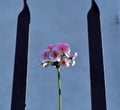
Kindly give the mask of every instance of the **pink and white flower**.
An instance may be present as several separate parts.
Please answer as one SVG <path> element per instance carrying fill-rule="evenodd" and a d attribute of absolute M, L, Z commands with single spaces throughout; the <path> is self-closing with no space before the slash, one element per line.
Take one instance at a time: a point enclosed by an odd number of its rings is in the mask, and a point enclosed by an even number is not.
<path fill-rule="evenodd" d="M 40 57 L 40 61 L 42 66 L 45 67 L 49 65 L 49 58 L 48 58 L 50 51 L 49 49 L 46 49 L 42 54 Z"/>
<path fill-rule="evenodd" d="M 42 66 L 45 67 L 49 66 L 49 65 L 58 67 L 59 66 L 65 67 L 69 67 L 70 63 L 71 63 L 73 67 L 75 64 L 75 60 L 78 55 L 77 52 L 72 56 L 70 54 L 71 49 L 70 51 L 70 45 L 66 43 L 59 43 L 55 45 L 52 45 L 52 44 L 48 46 L 46 50 L 41 54 L 41 58 L 40 61 Z"/>
<path fill-rule="evenodd" d="M 65 59 L 60 62 L 60 66 L 65 67 L 69 67 L 69 60 L 67 59 Z"/>
<path fill-rule="evenodd" d="M 60 62 L 61 59 L 59 53 L 55 50 L 51 51 L 49 54 L 49 58 L 51 62 L 56 62 L 56 61 Z"/>
<path fill-rule="evenodd" d="M 50 44 L 50 46 L 49 44 L 47 48 L 51 51 L 52 51 L 52 49 L 56 46 L 52 44 Z"/>
<path fill-rule="evenodd" d="M 75 60 L 78 55 L 76 51 L 75 53 L 71 58 L 71 62 L 73 67 L 75 64 Z"/>
<path fill-rule="evenodd" d="M 68 58 L 70 55 L 70 45 L 66 43 L 58 43 L 55 48 L 56 48 L 56 49 L 60 54 L 61 55 L 66 55 Z"/>
<path fill-rule="evenodd" d="M 48 60 L 49 56 L 48 58 L 50 51 L 51 50 L 47 49 L 42 53 L 41 57 L 41 61 L 48 61 L 49 59 Z"/>

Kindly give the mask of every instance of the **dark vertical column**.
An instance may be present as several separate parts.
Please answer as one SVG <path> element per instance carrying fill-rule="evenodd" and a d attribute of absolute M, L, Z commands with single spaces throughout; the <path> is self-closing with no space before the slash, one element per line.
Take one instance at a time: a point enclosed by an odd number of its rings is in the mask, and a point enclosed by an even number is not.
<path fill-rule="evenodd" d="M 100 19 L 100 13 L 97 5 L 94 0 L 92 0 L 92 5 L 90 10 L 89 10 L 87 18 L 88 18 L 88 32 L 89 50 L 90 66 L 90 72 L 91 88 L 91 96 L 92 110 L 107 110 L 106 103 L 105 88 L 104 71 L 103 59 L 102 46 L 101 32 Z"/>
<path fill-rule="evenodd" d="M 29 30 L 30 18 L 30 14 L 29 9 L 27 5 L 27 1 L 25 0 L 24 1 L 24 7 L 22 11 L 20 13 L 18 17 L 17 32 L 16 45 L 15 58 L 14 67 L 14 71 L 13 84 L 12 95 L 11 110 L 25 110 L 26 102 L 26 90 L 27 74 L 27 69 L 28 57 L 28 53 L 29 37 Z"/>

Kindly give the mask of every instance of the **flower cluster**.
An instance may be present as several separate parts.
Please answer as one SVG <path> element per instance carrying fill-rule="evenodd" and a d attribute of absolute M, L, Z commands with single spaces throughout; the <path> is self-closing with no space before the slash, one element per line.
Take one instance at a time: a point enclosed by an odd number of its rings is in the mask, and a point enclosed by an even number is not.
<path fill-rule="evenodd" d="M 69 67 L 70 64 L 70 62 L 73 67 L 75 64 L 75 60 L 77 56 L 77 52 L 72 56 L 71 57 L 70 50 L 71 52 L 70 45 L 66 43 L 59 43 L 54 45 L 53 44 L 49 45 L 45 51 L 41 54 L 40 58 L 40 62 L 43 67 L 46 67 L 50 65 L 58 67 L 62 66 L 63 67 Z"/>

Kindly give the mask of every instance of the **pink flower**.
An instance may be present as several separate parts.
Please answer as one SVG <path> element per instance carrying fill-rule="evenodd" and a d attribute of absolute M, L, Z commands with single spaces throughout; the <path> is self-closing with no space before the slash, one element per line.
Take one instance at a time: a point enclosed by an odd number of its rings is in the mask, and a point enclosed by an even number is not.
<path fill-rule="evenodd" d="M 41 64 L 44 68 L 45 67 L 49 66 L 49 65 L 58 67 L 59 66 L 65 67 L 69 67 L 70 63 L 71 63 L 73 67 L 75 64 L 75 60 L 78 55 L 77 52 L 72 56 L 70 54 L 70 45 L 66 43 L 59 43 L 55 45 L 52 45 L 52 44 L 48 46 L 46 50 L 41 54 L 41 60 L 40 58 Z"/>
<path fill-rule="evenodd" d="M 43 67 L 47 67 L 49 64 L 49 58 L 48 58 L 50 51 L 49 49 L 46 49 L 42 54 L 40 57 L 41 64 Z"/>
<path fill-rule="evenodd" d="M 48 61 L 48 58 L 50 51 L 51 50 L 47 49 L 42 53 L 41 57 L 41 61 Z"/>
<path fill-rule="evenodd" d="M 65 67 L 69 67 L 69 61 L 66 59 L 65 59 L 60 62 L 60 66 Z"/>
<path fill-rule="evenodd" d="M 56 50 L 52 50 L 49 55 L 49 58 L 51 62 L 56 62 L 56 61 L 60 62 L 61 58 L 60 60 L 60 55 L 59 54 Z"/>
<path fill-rule="evenodd" d="M 73 67 L 75 64 L 75 60 L 78 55 L 76 51 L 75 54 L 72 56 L 71 61 Z"/>
<path fill-rule="evenodd" d="M 70 45 L 66 43 L 58 43 L 55 48 L 56 48 L 57 51 L 62 55 L 66 55 L 68 58 L 70 55 Z"/>
<path fill-rule="evenodd" d="M 55 46 L 56 45 L 50 44 L 49 46 L 48 44 L 48 50 L 49 48 L 51 52 L 52 50 Z"/>

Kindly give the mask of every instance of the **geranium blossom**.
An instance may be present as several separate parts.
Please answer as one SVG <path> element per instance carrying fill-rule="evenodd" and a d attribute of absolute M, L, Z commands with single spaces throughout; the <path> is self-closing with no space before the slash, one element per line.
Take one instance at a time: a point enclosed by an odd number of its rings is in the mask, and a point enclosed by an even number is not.
<path fill-rule="evenodd" d="M 70 45 L 66 43 L 58 43 L 54 45 L 52 44 L 48 45 L 47 49 L 41 54 L 40 59 L 40 64 L 44 67 L 48 67 L 49 65 L 52 66 L 56 67 L 58 74 L 58 84 L 59 100 L 59 110 L 62 110 L 62 96 L 61 87 L 60 72 L 60 67 L 69 67 L 71 63 L 72 66 L 76 65 L 75 64 L 75 60 L 78 55 L 76 51 L 74 55 L 71 55 L 70 52 L 71 52 Z"/>
<path fill-rule="evenodd" d="M 75 60 L 78 55 L 76 51 L 75 54 L 70 58 L 71 60 L 72 66 L 76 65 L 75 64 Z"/>
<path fill-rule="evenodd" d="M 62 55 L 66 55 L 68 58 L 70 55 L 70 45 L 66 43 L 58 43 L 56 46 L 56 50 Z"/>
<path fill-rule="evenodd" d="M 50 66 L 48 65 L 55 66 L 69 67 L 70 62 L 71 63 L 73 67 L 75 64 L 75 60 L 77 56 L 77 51 L 72 57 L 70 54 L 71 49 L 70 51 L 70 45 L 66 43 L 59 43 L 54 45 L 53 44 L 49 45 L 48 46 L 46 50 L 41 54 L 41 58 L 40 61 L 42 66 L 45 67 Z"/>
<path fill-rule="evenodd" d="M 42 53 L 41 57 L 41 61 L 45 61 L 43 62 L 50 60 L 48 58 L 50 51 L 51 50 L 47 49 Z"/>
<path fill-rule="evenodd" d="M 55 62 L 58 61 L 59 62 L 61 60 L 58 52 L 59 51 L 53 50 L 49 53 L 49 58 L 51 62 Z"/>
<path fill-rule="evenodd" d="M 55 46 L 56 45 L 50 44 L 49 46 L 48 44 L 48 48 L 51 52 L 52 50 Z"/>
<path fill-rule="evenodd" d="M 69 67 L 69 60 L 65 59 L 61 61 L 60 64 L 62 67 Z"/>

